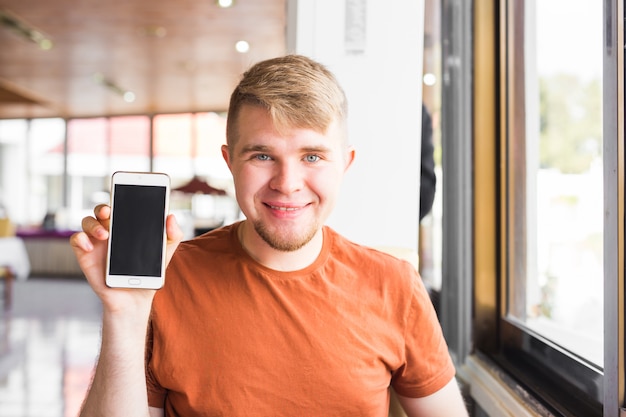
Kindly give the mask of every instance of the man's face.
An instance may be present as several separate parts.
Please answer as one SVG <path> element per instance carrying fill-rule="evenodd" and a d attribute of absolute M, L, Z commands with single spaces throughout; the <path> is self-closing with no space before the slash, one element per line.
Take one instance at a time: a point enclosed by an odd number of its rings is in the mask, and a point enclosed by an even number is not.
<path fill-rule="evenodd" d="M 237 122 L 238 137 L 230 151 L 225 145 L 222 149 L 223 155 L 233 175 L 237 200 L 246 218 L 254 225 L 254 229 L 260 238 L 273 249 L 291 251 L 301 248 L 312 239 L 324 224 L 335 204 L 343 175 L 353 161 L 354 151 L 345 147 L 342 129 L 334 123 L 324 135 L 309 129 L 285 129 L 279 133 L 275 128 L 266 110 L 258 106 L 246 105 L 240 111 Z"/>

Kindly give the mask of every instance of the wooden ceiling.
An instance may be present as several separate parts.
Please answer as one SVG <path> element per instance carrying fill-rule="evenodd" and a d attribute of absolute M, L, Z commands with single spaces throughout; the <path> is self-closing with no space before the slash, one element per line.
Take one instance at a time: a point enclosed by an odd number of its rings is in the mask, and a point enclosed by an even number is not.
<path fill-rule="evenodd" d="M 238 81 L 240 74 L 254 62 L 285 53 L 286 0 L 236 0 L 232 8 L 220 9 L 213 0 L 0 0 L 0 118 L 71 117 L 226 110 L 230 93 Z M 47 51 L 18 33 L 11 19 L 40 32 L 52 41 L 53 47 Z M 240 40 L 248 41 L 251 49 L 243 54 L 235 51 L 235 43 Z M 125 90 L 135 94 L 135 102 L 126 102 L 122 94 Z"/>

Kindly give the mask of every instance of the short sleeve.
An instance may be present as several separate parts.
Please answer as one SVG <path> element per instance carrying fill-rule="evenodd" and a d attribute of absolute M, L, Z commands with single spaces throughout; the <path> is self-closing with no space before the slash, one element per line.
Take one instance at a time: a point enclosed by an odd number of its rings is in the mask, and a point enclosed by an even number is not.
<path fill-rule="evenodd" d="M 149 322 L 148 331 L 146 342 L 145 363 L 146 371 L 146 378 L 148 401 L 149 407 L 164 408 L 165 406 L 165 402 L 167 391 L 159 384 L 154 375 L 152 366 L 154 334 L 153 329 L 152 322 Z"/>
<path fill-rule="evenodd" d="M 434 308 L 420 277 L 416 273 L 412 283 L 410 307 L 407 316 L 405 334 L 404 360 L 401 366 L 392 374 L 392 385 L 399 395 L 415 398 L 431 395 L 446 385 L 455 376 L 455 369 Z"/>

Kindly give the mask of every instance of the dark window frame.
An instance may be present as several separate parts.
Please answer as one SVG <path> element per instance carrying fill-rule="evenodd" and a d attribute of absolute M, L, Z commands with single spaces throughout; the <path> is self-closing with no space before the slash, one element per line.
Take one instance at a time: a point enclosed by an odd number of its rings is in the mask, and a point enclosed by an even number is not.
<path fill-rule="evenodd" d="M 566 351 L 507 316 L 505 311 L 509 265 L 523 263 L 523 257 L 516 260 L 508 252 L 508 242 L 511 237 L 508 210 L 515 202 L 507 200 L 507 178 L 508 138 L 513 127 L 509 115 L 517 110 L 510 106 L 509 87 L 515 87 L 507 71 L 511 56 L 511 19 L 522 15 L 515 7 L 523 7 L 523 0 L 503 0 L 488 6 L 474 2 L 473 52 L 475 56 L 473 107 L 481 110 L 473 113 L 474 129 L 474 281 L 472 339 L 474 354 L 484 355 L 508 374 L 521 389 L 535 397 L 551 412 L 557 415 L 605 415 L 617 416 L 624 401 L 624 359 L 619 352 L 624 352 L 624 324 L 618 313 L 624 310 L 624 197 L 624 118 L 623 51 L 624 39 L 624 0 L 604 0 L 604 20 L 605 40 L 603 104 L 604 108 L 605 218 L 605 334 L 605 364 L 606 371 Z M 481 36 L 484 31 L 494 36 Z M 485 114 L 491 107 L 494 114 Z M 496 180 L 486 185 L 490 177 Z M 443 262 L 460 262 L 456 259 Z"/>

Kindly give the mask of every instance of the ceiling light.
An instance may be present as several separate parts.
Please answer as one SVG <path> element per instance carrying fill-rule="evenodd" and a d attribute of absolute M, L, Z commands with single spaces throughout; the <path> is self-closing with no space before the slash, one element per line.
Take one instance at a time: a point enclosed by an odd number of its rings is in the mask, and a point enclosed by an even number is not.
<path fill-rule="evenodd" d="M 0 24 L 16 33 L 20 36 L 38 45 L 43 50 L 50 50 L 53 46 L 53 41 L 42 32 L 28 25 L 14 16 L 10 14 L 5 10 L 0 10 Z"/>
<path fill-rule="evenodd" d="M 118 85 L 114 82 L 107 78 L 101 73 L 95 73 L 93 76 L 94 81 L 120 96 L 127 102 L 130 103 L 135 101 L 136 97 L 132 91 L 124 89 Z"/>
<path fill-rule="evenodd" d="M 142 27 L 138 29 L 138 33 L 144 36 L 148 37 L 159 38 L 163 38 L 167 35 L 167 31 L 165 27 L 154 25 L 150 26 L 148 26 Z"/>
<path fill-rule="evenodd" d="M 437 79 L 435 75 L 431 73 L 427 73 L 423 75 L 423 83 L 428 86 L 432 86 L 436 84 Z"/>
<path fill-rule="evenodd" d="M 125 93 L 124 91 L 123 97 L 124 101 L 130 103 L 134 102 L 136 97 L 134 93 L 131 91 L 126 91 Z"/>
<path fill-rule="evenodd" d="M 233 0 L 217 0 L 217 5 L 222 8 L 228 8 L 232 6 L 233 6 L 234 2 Z"/>
<path fill-rule="evenodd" d="M 236 41 L 235 48 L 239 53 L 245 53 L 249 51 L 249 43 L 245 41 L 241 40 L 237 42 Z"/>

